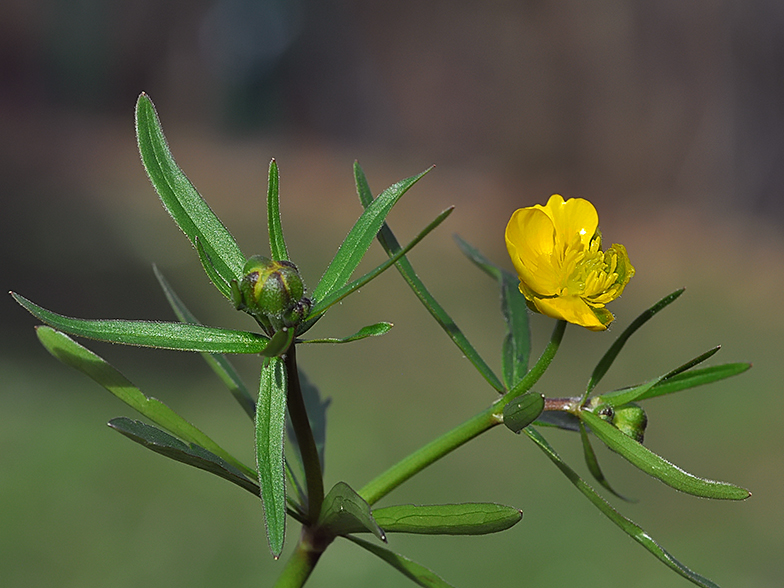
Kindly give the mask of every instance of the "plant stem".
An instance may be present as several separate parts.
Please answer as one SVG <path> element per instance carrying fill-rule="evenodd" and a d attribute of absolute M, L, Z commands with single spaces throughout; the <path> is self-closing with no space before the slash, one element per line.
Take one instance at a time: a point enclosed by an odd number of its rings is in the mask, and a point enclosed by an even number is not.
<path fill-rule="evenodd" d="M 303 528 L 302 535 L 294 551 L 285 566 L 275 585 L 275 588 L 299 588 L 304 585 L 312 572 L 321 555 L 326 548 L 329 542 L 321 542 L 312 537 L 307 528 Z"/>
<path fill-rule="evenodd" d="M 367 484 L 358 492 L 369 504 L 373 504 L 411 477 L 436 461 L 482 433 L 503 422 L 502 412 L 504 406 L 514 398 L 529 390 L 544 373 L 556 354 L 564 333 L 566 325 L 566 321 L 558 321 L 554 329 L 549 342 L 537 362 L 515 388 L 507 393 L 490 407 L 434 440 L 403 459 Z"/>
<path fill-rule="evenodd" d="M 381 474 L 358 491 L 359 495 L 372 505 L 405 481 L 423 469 L 475 437 L 502 422 L 495 411 L 495 406 L 492 406 L 414 452 Z"/>
<path fill-rule="evenodd" d="M 324 497 L 323 480 L 320 461 L 310 422 L 303 399 L 298 374 L 296 358 L 295 345 L 291 345 L 285 356 L 288 380 L 288 395 L 287 402 L 289 413 L 301 454 L 305 472 L 308 508 L 308 520 L 314 524 L 319 516 Z"/>
<path fill-rule="evenodd" d="M 567 322 L 559 319 L 554 327 L 550 340 L 536 363 L 526 374 L 516 386 L 502 397 L 501 402 L 505 405 L 514 398 L 526 392 L 531 389 L 544 373 L 552 361 L 558 349 L 564 334 Z"/>

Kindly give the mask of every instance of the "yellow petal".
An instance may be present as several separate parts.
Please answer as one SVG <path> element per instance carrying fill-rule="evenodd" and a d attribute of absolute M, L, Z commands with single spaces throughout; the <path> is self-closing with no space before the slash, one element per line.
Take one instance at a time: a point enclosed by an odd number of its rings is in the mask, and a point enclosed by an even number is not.
<path fill-rule="evenodd" d="M 605 330 L 612 319 L 612 315 L 604 309 L 599 309 L 605 322 L 599 319 L 597 312 L 577 296 L 546 298 L 537 298 L 532 302 L 541 313 L 554 318 L 563 320 L 596 331 Z"/>
<path fill-rule="evenodd" d="M 556 233 L 556 238 L 562 245 L 571 245 L 578 234 L 582 245 L 587 248 L 598 227 L 598 214 L 594 206 L 587 200 L 580 198 L 575 198 L 564 201 L 562 196 L 555 194 L 550 197 L 546 206 L 535 206 L 543 211 L 552 219 Z"/>
<path fill-rule="evenodd" d="M 520 279 L 532 290 L 542 295 L 548 296 L 557 294 L 562 280 L 551 260 L 555 239 L 555 230 L 551 219 L 540 210 L 529 207 L 514 212 L 507 226 L 505 237 L 508 252 Z"/>

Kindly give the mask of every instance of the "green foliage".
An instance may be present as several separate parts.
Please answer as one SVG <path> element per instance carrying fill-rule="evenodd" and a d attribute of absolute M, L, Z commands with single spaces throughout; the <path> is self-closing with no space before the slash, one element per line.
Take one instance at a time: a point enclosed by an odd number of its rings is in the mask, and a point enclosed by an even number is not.
<path fill-rule="evenodd" d="M 187 443 L 153 426 L 124 417 L 120 417 L 111 420 L 108 425 L 130 439 L 157 453 L 174 460 L 190 465 L 221 477 L 247 490 L 255 495 L 259 495 L 259 486 L 255 481 L 244 474 L 222 458 L 194 443 Z"/>
<path fill-rule="evenodd" d="M 283 547 L 286 523 L 285 516 L 286 496 L 283 447 L 287 393 L 287 377 L 283 361 L 279 358 L 272 358 L 265 361 L 262 367 L 258 402 L 256 412 L 256 460 L 269 544 L 273 555 L 278 558 Z"/>
<path fill-rule="evenodd" d="M 226 285 L 233 279 L 239 279 L 245 259 L 235 240 L 197 191 L 173 159 L 152 101 L 144 93 L 139 96 L 136 107 L 136 127 L 139 151 L 146 171 L 164 206 L 176 223 L 195 247 L 198 239 L 210 263 Z M 224 287 L 216 283 L 216 287 L 228 297 Z M 211 280 L 216 276 L 210 275 Z"/>
<path fill-rule="evenodd" d="M 529 391 L 515 398 L 503 407 L 503 419 L 505 426 L 515 433 L 519 433 L 526 427 L 537 419 L 544 409 L 545 403 L 544 396 L 529 390 Z"/>
<path fill-rule="evenodd" d="M 521 521 L 523 512 L 513 507 L 491 503 L 464 503 L 462 504 L 427 505 L 402 505 L 385 507 L 373 510 L 373 515 L 378 524 L 387 532 L 396 532 L 435 535 L 483 535 L 507 530 Z"/>
<path fill-rule="evenodd" d="M 346 482 L 338 482 L 325 497 L 318 523 L 322 527 L 326 528 L 333 535 L 343 535 L 351 532 L 366 531 L 373 533 L 379 540 L 386 541 L 386 535 L 376 521 L 371 511 L 370 505 L 355 491 Z"/>
<path fill-rule="evenodd" d="M 602 419 L 590 411 L 581 411 L 580 417 L 606 445 L 620 454 L 631 463 L 649 475 L 680 491 L 700 497 L 719 499 L 742 500 L 750 496 L 749 491 L 734 485 L 700 478 L 688 473 L 652 452 L 647 448 Z"/>

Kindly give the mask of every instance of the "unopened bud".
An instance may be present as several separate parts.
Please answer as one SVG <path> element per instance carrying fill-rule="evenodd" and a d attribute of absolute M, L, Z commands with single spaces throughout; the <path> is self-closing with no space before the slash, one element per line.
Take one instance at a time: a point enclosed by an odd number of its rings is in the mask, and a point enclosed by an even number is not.
<path fill-rule="evenodd" d="M 642 407 L 635 403 L 630 403 L 614 408 L 608 405 L 602 407 L 595 413 L 601 418 L 609 422 L 623 433 L 640 443 L 644 441 L 644 435 L 647 424 L 647 416 Z"/>
<path fill-rule="evenodd" d="M 292 262 L 284 260 L 277 261 L 261 256 L 251 256 L 243 267 L 243 276 L 238 285 L 232 289 L 235 307 L 240 310 L 244 310 L 253 316 L 268 330 L 276 331 L 284 327 L 293 327 L 300 323 L 309 313 L 311 302 L 304 296 L 305 288 L 296 266 Z"/>

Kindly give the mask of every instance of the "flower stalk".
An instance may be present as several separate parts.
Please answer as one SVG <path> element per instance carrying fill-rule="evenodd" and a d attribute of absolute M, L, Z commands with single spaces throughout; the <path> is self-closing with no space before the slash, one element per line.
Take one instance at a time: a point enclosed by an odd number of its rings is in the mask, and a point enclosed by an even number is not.
<path fill-rule="evenodd" d="M 503 422 L 503 407 L 516 397 L 530 389 L 544 373 L 554 358 L 564 334 L 566 321 L 557 321 L 549 342 L 537 362 L 517 386 L 488 408 L 409 455 L 364 486 L 358 493 L 371 505 L 379 500 L 410 478 L 438 460 L 479 435 Z"/>

